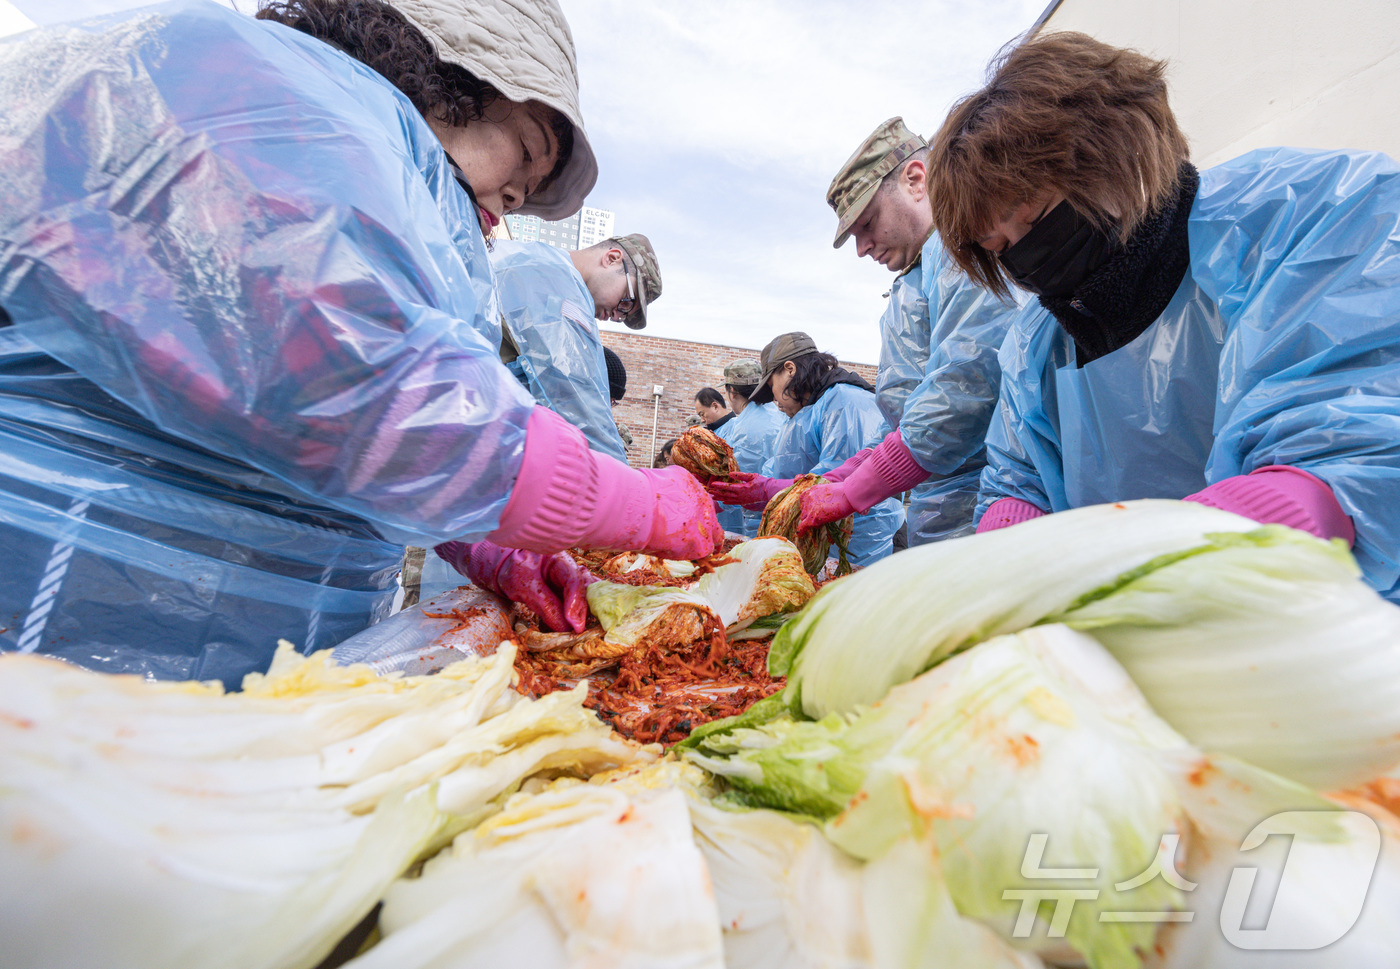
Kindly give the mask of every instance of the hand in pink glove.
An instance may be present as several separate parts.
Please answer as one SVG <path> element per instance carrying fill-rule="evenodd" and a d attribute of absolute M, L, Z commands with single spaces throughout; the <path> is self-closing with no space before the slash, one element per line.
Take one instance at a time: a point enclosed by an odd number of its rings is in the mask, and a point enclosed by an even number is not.
<path fill-rule="evenodd" d="M 864 513 L 880 502 L 899 494 L 926 480 L 930 475 L 915 459 L 897 430 L 891 432 L 877 447 L 860 452 L 825 477 L 831 481 L 834 474 L 841 474 L 843 478 L 814 487 L 803 495 L 798 530 L 802 531 L 836 521 L 853 513 Z"/>
<path fill-rule="evenodd" d="M 990 505 L 977 526 L 976 533 L 980 533 L 997 530 L 1043 516 L 1047 513 L 1034 505 L 1018 498 L 1006 497 L 997 500 Z"/>
<path fill-rule="evenodd" d="M 697 559 L 713 554 L 721 547 L 725 533 L 717 518 L 714 501 L 697 479 L 689 472 L 677 465 L 663 469 L 645 469 L 638 473 L 645 476 L 654 493 L 652 523 L 645 544 L 635 546 L 627 539 L 613 545 L 603 541 L 603 546 L 627 549 L 640 548 L 671 559 Z"/>
<path fill-rule="evenodd" d="M 546 408 L 537 407 L 531 412 L 520 471 L 496 531 L 488 537 L 499 545 L 548 553 L 575 546 L 647 552 L 672 559 L 696 559 L 715 553 L 723 542 L 723 531 L 716 518 L 712 500 L 694 476 L 680 467 L 638 470 L 590 450 L 582 433 Z"/>
<path fill-rule="evenodd" d="M 588 621 L 588 607 L 585 591 L 588 584 L 597 579 L 565 553 L 546 554 L 502 547 L 488 541 L 468 543 L 454 541 L 437 545 L 434 552 L 479 587 L 497 593 L 534 611 L 548 628 L 555 631 L 582 631 Z"/>
<path fill-rule="evenodd" d="M 792 484 L 792 479 L 775 479 L 756 474 L 741 472 L 730 473 L 728 480 L 714 479 L 706 486 L 713 497 L 721 503 L 733 505 L 740 505 L 753 510 L 762 510 L 771 498 Z"/>
<path fill-rule="evenodd" d="M 801 510 L 797 530 L 801 532 L 820 527 L 834 521 L 838 521 L 857 512 L 847 495 L 842 482 L 820 484 L 810 489 L 801 496 Z"/>
<path fill-rule="evenodd" d="M 1342 538 L 1351 546 L 1355 540 L 1355 528 L 1328 485 L 1310 472 L 1286 466 L 1265 466 L 1249 474 L 1225 478 L 1183 499 L 1232 512 L 1265 524 L 1283 524 L 1325 539 Z"/>

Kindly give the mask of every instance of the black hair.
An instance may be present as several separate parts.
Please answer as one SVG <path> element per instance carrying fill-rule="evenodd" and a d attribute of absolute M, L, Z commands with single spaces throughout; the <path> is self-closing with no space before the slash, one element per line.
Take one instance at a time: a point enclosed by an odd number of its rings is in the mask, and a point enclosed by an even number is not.
<path fill-rule="evenodd" d="M 708 386 L 702 388 L 695 396 L 696 400 L 702 405 L 708 407 L 717 404 L 723 407 L 727 407 L 724 397 L 718 390 Z"/>
<path fill-rule="evenodd" d="M 748 401 L 758 389 L 758 385 L 742 385 L 725 383 L 726 389 L 738 394 Z"/>
<path fill-rule="evenodd" d="M 799 402 L 800 406 L 804 407 L 814 402 L 825 388 L 825 378 L 838 364 L 837 358 L 831 354 L 819 352 L 812 352 L 791 360 L 795 367 L 795 374 L 786 387 L 786 394 Z"/>
<path fill-rule="evenodd" d="M 258 9 L 255 18 L 280 23 L 322 40 L 376 71 L 403 93 L 423 116 L 457 128 L 482 119 L 487 109 L 504 95 L 460 65 L 439 60 L 430 41 L 394 7 L 379 0 L 271 0 Z M 573 153 L 574 133 L 572 124 L 559 112 L 554 110 L 550 126 L 558 141 L 558 161 L 540 188 L 557 178 Z"/>

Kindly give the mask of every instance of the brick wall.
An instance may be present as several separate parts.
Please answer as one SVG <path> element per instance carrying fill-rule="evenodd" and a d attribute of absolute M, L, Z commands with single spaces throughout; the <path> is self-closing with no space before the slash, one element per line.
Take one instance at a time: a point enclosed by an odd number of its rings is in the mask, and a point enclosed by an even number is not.
<path fill-rule="evenodd" d="M 654 384 L 665 387 L 657 412 L 656 447 L 685 431 L 685 418 L 695 413 L 695 392 L 707 385 L 723 391 L 723 368 L 733 361 L 746 358 L 758 360 L 760 353 L 758 349 L 700 343 L 605 330 L 601 333 L 604 344 L 618 354 L 628 372 L 627 397 L 613 409 L 615 418 L 629 429 L 633 436 L 633 444 L 629 451 L 629 462 L 636 467 L 649 467 L 655 452 L 651 448 L 654 399 L 650 393 Z M 842 365 L 875 384 L 877 366 L 842 361 Z"/>

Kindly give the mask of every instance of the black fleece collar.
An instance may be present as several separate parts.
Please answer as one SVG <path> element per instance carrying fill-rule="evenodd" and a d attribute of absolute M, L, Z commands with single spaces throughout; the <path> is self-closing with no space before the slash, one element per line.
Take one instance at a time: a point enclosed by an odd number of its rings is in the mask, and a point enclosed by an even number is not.
<path fill-rule="evenodd" d="M 1182 165 L 1176 195 L 1139 226 L 1122 249 L 1104 266 L 1082 284 L 1071 299 L 1040 296 L 1040 303 L 1051 312 L 1075 343 L 1079 368 L 1132 342 L 1159 317 L 1179 287 L 1189 267 L 1189 243 L 1187 231 L 1189 216 L 1199 185 L 1199 172 L 1188 162 Z"/>
<path fill-rule="evenodd" d="M 813 396 L 810 403 L 815 404 L 829 389 L 838 384 L 849 384 L 860 388 L 874 394 L 874 388 L 860 375 L 839 366 L 835 366 L 823 376 L 821 387 Z"/>

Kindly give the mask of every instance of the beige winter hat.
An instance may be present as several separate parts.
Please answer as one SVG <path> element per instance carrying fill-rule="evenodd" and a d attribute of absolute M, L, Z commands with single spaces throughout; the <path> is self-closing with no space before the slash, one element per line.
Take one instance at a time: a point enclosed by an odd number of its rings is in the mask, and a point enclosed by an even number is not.
<path fill-rule="evenodd" d="M 428 37 L 440 59 L 463 67 L 516 103 L 536 100 L 560 112 L 574 127 L 573 153 L 556 180 L 517 209 L 518 214 L 535 215 L 547 220 L 561 220 L 577 212 L 597 179 L 598 166 L 585 132 L 579 107 L 576 53 L 570 30 L 557 0 L 389 0 L 390 4 Z"/>

